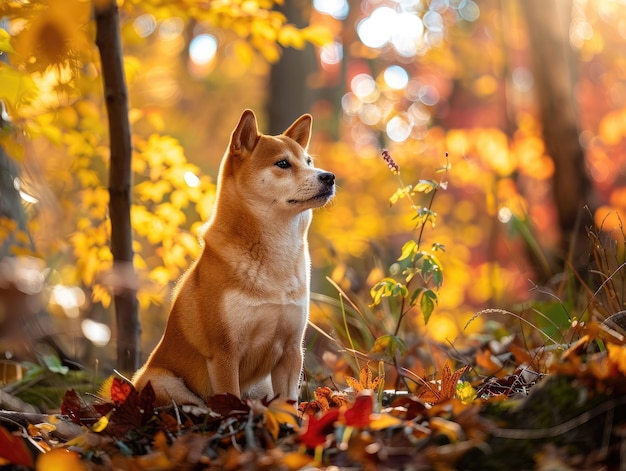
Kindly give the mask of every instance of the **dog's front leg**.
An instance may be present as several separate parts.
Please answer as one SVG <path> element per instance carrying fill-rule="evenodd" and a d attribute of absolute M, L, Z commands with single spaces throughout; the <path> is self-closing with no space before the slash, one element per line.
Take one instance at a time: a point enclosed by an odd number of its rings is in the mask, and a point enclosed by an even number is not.
<path fill-rule="evenodd" d="M 219 354 L 207 359 L 208 374 L 210 381 L 213 395 L 229 393 L 241 398 L 239 376 L 239 366 L 234 357 L 226 354 Z"/>
<path fill-rule="evenodd" d="M 296 401 L 298 400 L 300 379 L 303 363 L 303 351 L 299 348 L 294 348 L 285 351 L 282 357 L 271 373 L 272 386 L 275 395 L 279 395 L 281 398 Z"/>

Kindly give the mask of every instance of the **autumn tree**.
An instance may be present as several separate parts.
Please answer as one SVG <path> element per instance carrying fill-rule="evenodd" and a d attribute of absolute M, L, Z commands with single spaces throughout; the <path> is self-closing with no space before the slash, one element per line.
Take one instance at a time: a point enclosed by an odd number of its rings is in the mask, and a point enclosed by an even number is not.
<path fill-rule="evenodd" d="M 44 1 L 0 6 L 0 16 L 7 18 L 6 29 L 0 30 L 0 51 L 10 55 L 10 64 L 0 64 L 0 78 L 6 86 L 0 91 L 18 132 L 2 133 L 0 145 L 24 166 L 37 154 L 47 155 L 44 179 L 49 188 L 38 187 L 42 195 L 49 191 L 63 196 L 64 218 L 47 232 L 33 231 L 37 253 L 48 257 L 60 251 L 62 260 L 55 258 L 54 277 L 60 291 L 65 285 L 81 284 L 89 299 L 83 306 L 78 291 L 68 289 L 64 299 L 52 300 L 71 319 L 108 308 L 114 298 L 117 318 L 118 368 L 128 371 L 136 367 L 139 359 L 136 289 L 140 306 L 146 309 L 163 301 L 167 286 L 177 278 L 198 252 L 197 234 L 211 209 L 213 189 L 210 178 L 201 176 L 200 168 L 188 162 L 176 138 L 161 134 L 160 120 L 150 111 L 127 105 L 126 79 L 132 84 L 141 64 L 120 41 L 128 41 L 137 52 L 138 42 L 151 40 L 150 36 L 160 24 L 166 42 L 181 39 L 185 25 L 200 25 L 204 29 L 221 30 L 234 47 L 233 65 L 246 69 L 254 61 L 276 61 L 283 47 L 300 46 L 306 41 L 321 41 L 319 33 L 288 24 L 283 14 L 272 10 L 273 2 L 222 3 L 207 9 L 191 8 L 175 1 L 164 8 L 159 2 L 125 3 L 118 17 L 116 4 L 106 1 L 94 2 L 95 18 L 89 2 L 74 1 L 61 5 Z M 28 215 L 33 228 L 52 216 L 42 205 Z M 80 323 L 84 333 L 96 324 L 106 338 L 106 322 Z M 197 34 L 193 32 L 182 46 L 189 46 Z M 103 107 L 106 103 L 108 118 L 108 133 Z M 142 129 L 131 133 L 131 125 Z M 201 70 L 207 62 L 194 65 Z"/>
<path fill-rule="evenodd" d="M 585 155 L 579 139 L 578 107 L 575 100 L 578 73 L 575 58 L 569 42 L 572 4 L 567 2 L 534 0 L 520 2 L 526 21 L 536 85 L 535 89 L 546 150 L 556 164 L 552 180 L 554 198 L 558 216 L 558 223 L 562 238 L 560 246 L 560 263 L 552 259 L 552 273 L 562 270 L 562 260 L 569 259 L 575 267 L 580 267 L 584 260 L 587 244 L 587 229 L 592 223 L 590 216 L 595 210 L 592 194 L 592 185 L 586 170 Z"/>

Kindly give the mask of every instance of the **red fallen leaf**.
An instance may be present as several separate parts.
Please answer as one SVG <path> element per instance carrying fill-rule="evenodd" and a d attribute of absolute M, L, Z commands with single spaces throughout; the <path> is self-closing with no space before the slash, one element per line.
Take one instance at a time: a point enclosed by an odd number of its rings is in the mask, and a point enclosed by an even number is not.
<path fill-rule="evenodd" d="M 29 468 L 33 468 L 33 458 L 29 451 L 27 446 L 23 439 L 10 433 L 7 429 L 0 425 L 0 465 L 7 464 L 21 465 Z"/>
<path fill-rule="evenodd" d="M 124 435 L 130 430 L 139 428 L 145 425 L 154 415 L 154 407 L 155 393 L 149 381 L 140 393 L 131 387 L 130 392 L 123 403 L 116 405 L 112 414 L 107 428 L 107 432 L 114 436 Z"/>
<path fill-rule="evenodd" d="M 61 406 L 61 413 L 68 416 L 73 422 L 77 424 L 81 424 L 81 416 L 82 402 L 76 392 L 72 389 L 64 394 Z"/>
<path fill-rule="evenodd" d="M 334 424 L 339 417 L 339 409 L 331 409 L 319 419 L 314 416 L 308 416 L 303 431 L 300 435 L 300 442 L 308 448 L 313 449 L 325 443 L 327 435 L 334 431 Z"/>
<path fill-rule="evenodd" d="M 374 400 L 373 395 L 371 390 L 363 390 L 357 397 L 353 406 L 344 412 L 345 425 L 360 428 L 364 428 L 368 426 L 370 422 L 370 416 L 373 411 Z"/>
<path fill-rule="evenodd" d="M 97 421 L 100 415 L 104 415 L 98 410 L 96 408 L 86 404 L 74 390 L 69 390 L 64 395 L 61 406 L 61 413 L 67 416 L 75 423 L 81 425 L 87 425 L 92 424 Z"/>
<path fill-rule="evenodd" d="M 111 388 L 110 392 L 112 401 L 116 404 L 120 404 L 124 403 L 134 389 L 132 385 L 126 381 L 118 377 L 114 377 L 112 381 Z"/>
<path fill-rule="evenodd" d="M 232 394 L 228 393 L 226 394 L 221 394 L 209 397 L 206 403 L 211 410 L 225 418 L 228 417 L 236 417 L 249 414 L 250 406 L 244 402 L 238 397 Z"/>
<path fill-rule="evenodd" d="M 420 401 L 417 397 L 413 396 L 402 396 L 395 399 L 392 404 L 392 409 L 401 408 L 407 409 L 404 415 L 404 420 L 412 420 L 419 416 L 421 416 L 426 409 L 424 402 Z"/>
<path fill-rule="evenodd" d="M 115 406 L 113 403 L 107 402 L 101 403 L 97 403 L 93 402 L 92 406 L 96 412 L 102 416 L 103 416 L 109 413 Z"/>

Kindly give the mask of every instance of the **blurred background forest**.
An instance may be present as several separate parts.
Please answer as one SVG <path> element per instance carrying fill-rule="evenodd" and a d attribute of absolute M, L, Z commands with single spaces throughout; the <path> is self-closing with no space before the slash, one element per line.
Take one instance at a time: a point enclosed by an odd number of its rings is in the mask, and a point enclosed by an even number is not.
<path fill-rule="evenodd" d="M 310 150 L 318 166 L 336 173 L 339 192 L 331 205 L 316 212 L 310 238 L 313 266 L 312 321 L 324 331 L 345 341 L 345 327 L 361 332 L 358 314 L 343 323 L 337 287 L 366 307 L 372 286 L 389 273 L 406 241 L 417 237 L 409 201 L 388 202 L 400 184 L 380 156 L 386 148 L 399 166 L 403 184 L 445 179 L 433 202 L 437 225 L 425 227 L 422 245 L 442 244 L 446 252 L 438 252 L 445 280 L 438 293 L 438 303 L 427 325 L 417 307 L 402 325 L 402 337 L 409 346 L 421 338 L 461 345 L 465 339 L 491 327 L 481 317 L 466 325 L 482 308 L 504 308 L 531 317 L 542 301 L 558 301 L 544 311 L 563 329 L 574 316 L 590 316 L 588 292 L 572 285 L 575 270 L 589 288 L 589 229 L 616 253 L 607 263 L 614 269 L 625 260 L 621 216 L 626 215 L 626 6 L 622 0 L 317 0 L 271 1 L 127 0 L 118 2 L 132 130 L 134 186 L 132 215 L 136 272 L 144 357 L 156 343 L 163 329 L 173 285 L 199 251 L 198 236 L 211 211 L 217 169 L 232 130 L 244 108 L 256 110 L 263 132 L 278 134 L 304 112 L 314 115 L 314 132 Z M 108 212 L 108 133 L 99 57 L 95 44 L 91 2 L 80 0 L 57 2 L 15 0 L 0 4 L 0 98 L 3 102 L 0 132 L 0 341 L 8 360 L 32 359 L 33 351 L 24 338 L 50 337 L 71 358 L 89 367 L 110 370 L 115 365 L 115 324 L 110 299 L 123 280 L 112 269 Z M 325 336 L 311 329 L 307 366 L 323 375 L 336 369 L 336 345 L 316 346 Z M 372 314 L 381 329 L 358 347 L 366 351 L 378 335 L 392 334 L 396 323 L 384 307 Z M 624 307 L 607 304 L 592 313 L 603 318 Z M 436 168 L 450 166 L 443 176 Z"/>

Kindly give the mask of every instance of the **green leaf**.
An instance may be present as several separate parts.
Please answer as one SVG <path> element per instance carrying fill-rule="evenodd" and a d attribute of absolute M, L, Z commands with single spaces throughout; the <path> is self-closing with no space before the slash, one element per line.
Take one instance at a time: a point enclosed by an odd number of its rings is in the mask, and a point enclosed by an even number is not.
<path fill-rule="evenodd" d="M 409 306 L 413 306 L 416 305 L 421 296 L 426 289 L 426 288 L 423 287 L 419 287 L 411 293 L 411 295 L 409 299 Z"/>
<path fill-rule="evenodd" d="M 421 297 L 420 302 L 420 306 L 424 319 L 425 324 L 427 324 L 434 309 L 438 300 L 436 293 L 429 289 L 424 291 Z"/>
<path fill-rule="evenodd" d="M 43 357 L 43 361 L 46 366 L 48 370 L 54 373 L 58 373 L 64 375 L 68 373 L 69 369 L 68 367 L 63 365 L 58 357 L 51 355 L 47 355 Z"/>
<path fill-rule="evenodd" d="M 425 279 L 432 275 L 433 281 L 439 288 L 443 282 L 443 272 L 442 268 L 441 263 L 436 255 L 428 253 L 424 253 L 423 256 L 424 256 L 421 269 L 422 275 Z"/>
<path fill-rule="evenodd" d="M 439 269 L 440 270 L 435 270 L 432 275 L 433 275 L 433 281 L 435 285 L 435 286 L 438 290 L 443 284 L 443 272 Z"/>

